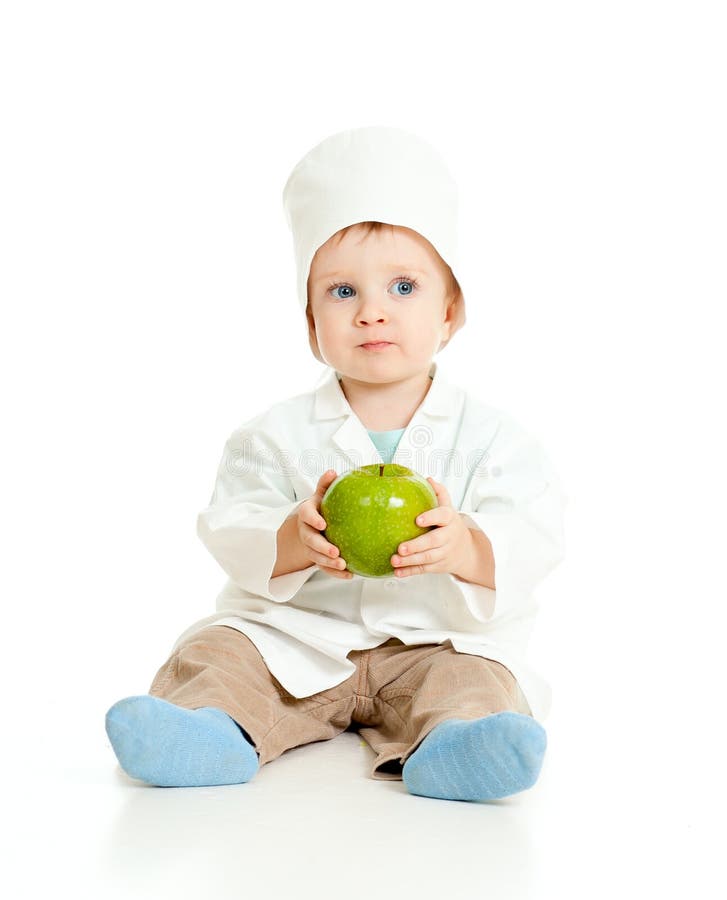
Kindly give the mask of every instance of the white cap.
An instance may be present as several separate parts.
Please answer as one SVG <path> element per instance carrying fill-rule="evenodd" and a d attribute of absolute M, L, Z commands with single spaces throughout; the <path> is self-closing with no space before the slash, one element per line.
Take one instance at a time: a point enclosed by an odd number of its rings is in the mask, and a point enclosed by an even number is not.
<path fill-rule="evenodd" d="M 403 129 L 383 126 L 369 126 L 341 131 L 328 137 L 311 149 L 294 167 L 283 189 L 283 202 L 287 221 L 292 232 L 297 272 L 297 288 L 300 305 L 304 313 L 307 305 L 307 281 L 312 260 L 317 249 L 342 228 L 360 222 L 373 220 L 413 229 L 427 239 L 456 274 L 458 206 L 457 185 L 440 155 L 422 138 Z"/>

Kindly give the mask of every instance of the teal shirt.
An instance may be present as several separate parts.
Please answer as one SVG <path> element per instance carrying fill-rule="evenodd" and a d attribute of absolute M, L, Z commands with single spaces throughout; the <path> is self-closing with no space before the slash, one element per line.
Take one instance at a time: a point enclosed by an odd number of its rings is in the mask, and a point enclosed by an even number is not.
<path fill-rule="evenodd" d="M 406 429 L 402 428 L 393 430 L 380 432 L 369 430 L 368 433 L 372 441 L 380 453 L 385 463 L 390 463 L 393 457 L 401 437 Z"/>

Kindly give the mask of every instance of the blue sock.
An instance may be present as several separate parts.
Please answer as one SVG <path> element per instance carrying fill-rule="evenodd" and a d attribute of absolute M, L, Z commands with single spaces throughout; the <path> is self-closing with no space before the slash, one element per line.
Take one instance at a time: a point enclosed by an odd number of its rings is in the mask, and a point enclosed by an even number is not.
<path fill-rule="evenodd" d="M 105 721 L 106 731 L 122 769 L 130 776 L 157 786 L 204 786 L 248 782 L 259 768 L 258 756 L 251 742 L 247 740 L 240 726 L 226 712 L 214 707 L 187 709 L 150 695 L 130 696 L 119 701 L 108 710 Z"/>
<path fill-rule="evenodd" d="M 413 794 L 442 799 L 481 801 L 501 798 L 532 787 L 540 772 L 547 742 L 545 729 L 532 716 L 505 711 L 474 720 L 450 719 L 441 722 L 430 731 L 417 749 L 404 763 L 402 775 L 407 790 Z"/>

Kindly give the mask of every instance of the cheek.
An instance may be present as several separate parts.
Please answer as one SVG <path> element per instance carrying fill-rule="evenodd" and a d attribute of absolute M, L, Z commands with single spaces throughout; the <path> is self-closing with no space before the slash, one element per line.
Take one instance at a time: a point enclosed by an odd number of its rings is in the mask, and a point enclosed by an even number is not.
<path fill-rule="evenodd" d="M 325 336 L 331 333 L 331 323 L 328 321 L 319 319 L 316 323 L 316 331 L 319 337 L 319 339 L 323 336 Z"/>
<path fill-rule="evenodd" d="M 316 322 L 316 334 L 319 347 L 336 347 L 340 342 L 340 335 L 341 329 L 339 324 L 329 319 Z"/>
<path fill-rule="evenodd" d="M 441 339 L 441 328 L 438 323 L 428 321 L 426 325 L 420 324 L 414 331 L 414 338 L 422 345 L 428 345 Z"/>

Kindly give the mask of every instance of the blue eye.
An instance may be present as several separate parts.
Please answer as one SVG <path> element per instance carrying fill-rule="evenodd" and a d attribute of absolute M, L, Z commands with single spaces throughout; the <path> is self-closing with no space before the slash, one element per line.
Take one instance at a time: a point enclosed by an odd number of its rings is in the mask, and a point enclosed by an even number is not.
<path fill-rule="evenodd" d="M 395 283 L 395 287 L 406 287 L 405 292 L 396 294 L 399 296 L 410 296 L 418 286 L 416 279 L 401 275 L 396 278 Z M 340 289 L 350 292 L 343 296 L 334 294 L 334 298 L 342 300 L 351 298 L 353 289 L 349 284 L 341 282 L 337 282 L 328 286 L 328 292 L 331 293 Z"/>
<path fill-rule="evenodd" d="M 416 281 L 412 279 L 407 279 L 401 278 L 396 283 L 397 286 L 406 286 L 407 288 L 404 294 L 399 296 L 409 296 L 413 292 L 417 285 Z"/>
<path fill-rule="evenodd" d="M 351 291 L 351 286 L 343 283 L 339 283 L 330 286 L 328 291 L 334 291 L 340 289 L 338 288 L 345 289 Z M 350 297 L 350 293 L 348 296 L 342 297 L 339 296 L 337 299 L 347 299 Z"/>

